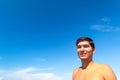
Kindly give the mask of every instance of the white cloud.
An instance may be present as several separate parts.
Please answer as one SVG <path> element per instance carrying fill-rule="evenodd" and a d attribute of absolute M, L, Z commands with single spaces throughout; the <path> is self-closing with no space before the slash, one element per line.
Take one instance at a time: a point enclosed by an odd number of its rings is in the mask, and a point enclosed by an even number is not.
<path fill-rule="evenodd" d="M 109 18 L 102 18 L 101 21 L 106 22 L 110 22 L 112 20 Z"/>
<path fill-rule="evenodd" d="M 4 80 L 3 77 L 0 77 L 0 80 Z"/>
<path fill-rule="evenodd" d="M 2 77 L 1 75 L 0 80 L 64 80 L 63 76 L 59 76 L 53 73 L 44 73 L 38 72 L 39 70 L 35 68 L 27 68 L 19 70 L 15 71 L 10 72 L 12 71 L 5 71 L 2 73 L 1 71 L 1 73 Z"/>
<path fill-rule="evenodd" d="M 104 32 L 116 32 L 120 31 L 120 27 L 109 26 L 103 25 L 94 25 L 90 27 L 92 28 L 90 29 L 99 31 Z"/>
<path fill-rule="evenodd" d="M 109 18 L 104 18 L 100 19 L 100 23 L 102 20 L 102 23 L 100 24 L 93 25 L 90 27 L 92 30 L 96 30 L 102 32 L 116 32 L 120 31 L 120 27 L 118 26 L 112 26 L 110 25 L 111 21 L 111 19 Z"/>
<path fill-rule="evenodd" d="M 117 79 L 120 80 L 120 70 L 118 66 L 114 69 Z"/>
<path fill-rule="evenodd" d="M 62 77 L 59 77 L 52 73 L 41 73 L 37 74 L 31 75 L 31 80 L 63 80 Z"/>
<path fill-rule="evenodd" d="M 50 67 L 48 68 L 42 68 L 38 70 L 42 71 L 45 70 L 43 71 L 50 70 L 54 70 L 54 68 Z"/>
<path fill-rule="evenodd" d="M 66 73 L 63 74 L 66 76 L 72 76 L 72 73 L 70 72 Z"/>
<path fill-rule="evenodd" d="M 45 58 L 41 58 L 37 57 L 39 58 L 35 58 L 32 60 L 43 62 L 47 61 L 46 60 Z"/>
<path fill-rule="evenodd" d="M 0 74 L 4 73 L 5 71 L 1 69 L 0 70 Z"/>
<path fill-rule="evenodd" d="M 72 73 L 70 72 L 63 73 L 60 77 L 60 74 L 59 76 L 56 74 L 51 72 L 49 73 L 44 73 L 38 72 L 39 70 L 35 68 L 30 68 L 32 67 L 28 68 L 27 68 L 14 71 L 9 71 L 1 70 L 0 76 L 0 80 L 71 80 L 72 78 Z M 118 80 L 120 78 L 118 74 L 117 77 L 118 75 Z M 119 70 L 118 73 L 119 75 Z"/>

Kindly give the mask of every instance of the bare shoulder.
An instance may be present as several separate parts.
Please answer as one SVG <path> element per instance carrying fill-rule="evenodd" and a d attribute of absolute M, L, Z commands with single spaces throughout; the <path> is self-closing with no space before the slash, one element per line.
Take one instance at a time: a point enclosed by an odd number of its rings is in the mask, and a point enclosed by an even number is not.
<path fill-rule="evenodd" d="M 105 70 L 112 70 L 112 69 L 109 65 L 105 64 L 97 64 L 96 62 L 95 66 L 100 69 Z"/>
<path fill-rule="evenodd" d="M 106 73 L 107 72 L 113 72 L 112 68 L 108 65 L 106 64 L 99 64 L 99 66 L 102 70 L 102 71 Z"/>
<path fill-rule="evenodd" d="M 79 68 L 75 68 L 77 69 L 74 69 L 73 74 L 74 75 L 78 72 Z"/>
<path fill-rule="evenodd" d="M 97 64 L 98 67 L 99 65 L 99 69 L 103 75 L 103 76 L 105 79 L 106 80 L 117 80 L 116 76 L 115 75 L 115 74 L 110 66 L 106 64 Z"/>
<path fill-rule="evenodd" d="M 111 68 L 109 65 L 105 64 L 95 64 L 101 69 L 106 69 L 104 70 L 108 69 L 112 69 Z"/>
<path fill-rule="evenodd" d="M 77 69 L 74 69 L 72 77 L 72 80 L 76 79 L 75 78 L 75 76 L 79 70 L 79 68 L 75 68 Z"/>

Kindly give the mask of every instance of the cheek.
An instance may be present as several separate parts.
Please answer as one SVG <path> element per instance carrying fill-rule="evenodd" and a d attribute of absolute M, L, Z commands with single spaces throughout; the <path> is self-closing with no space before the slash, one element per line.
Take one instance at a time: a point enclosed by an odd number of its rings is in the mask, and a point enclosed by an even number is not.
<path fill-rule="evenodd" d="M 77 49 L 77 53 L 78 52 L 81 50 Z"/>
<path fill-rule="evenodd" d="M 93 52 L 93 49 L 91 48 L 89 48 L 85 50 L 88 50 L 86 51 Z"/>
<path fill-rule="evenodd" d="M 79 56 L 80 51 L 81 50 L 77 49 L 77 53 Z"/>
<path fill-rule="evenodd" d="M 90 55 L 94 53 L 92 52 L 94 51 L 90 50 L 88 52 Z"/>
<path fill-rule="evenodd" d="M 94 52 L 92 50 L 88 50 L 89 54 L 90 53 Z"/>

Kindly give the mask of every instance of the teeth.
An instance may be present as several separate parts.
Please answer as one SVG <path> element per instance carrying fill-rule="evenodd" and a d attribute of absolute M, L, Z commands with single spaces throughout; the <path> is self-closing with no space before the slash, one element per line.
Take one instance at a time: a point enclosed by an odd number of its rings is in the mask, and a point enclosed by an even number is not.
<path fill-rule="evenodd" d="M 83 54 L 87 54 L 85 53 L 80 53 Z"/>
<path fill-rule="evenodd" d="M 86 55 L 86 53 L 80 53 L 80 55 Z"/>

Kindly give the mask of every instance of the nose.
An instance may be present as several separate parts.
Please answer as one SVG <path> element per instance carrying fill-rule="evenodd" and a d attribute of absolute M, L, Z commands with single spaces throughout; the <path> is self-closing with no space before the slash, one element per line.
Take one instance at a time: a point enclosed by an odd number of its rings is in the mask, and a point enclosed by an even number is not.
<path fill-rule="evenodd" d="M 81 46 L 80 51 L 84 51 L 85 49 L 86 48 L 82 47 Z"/>

